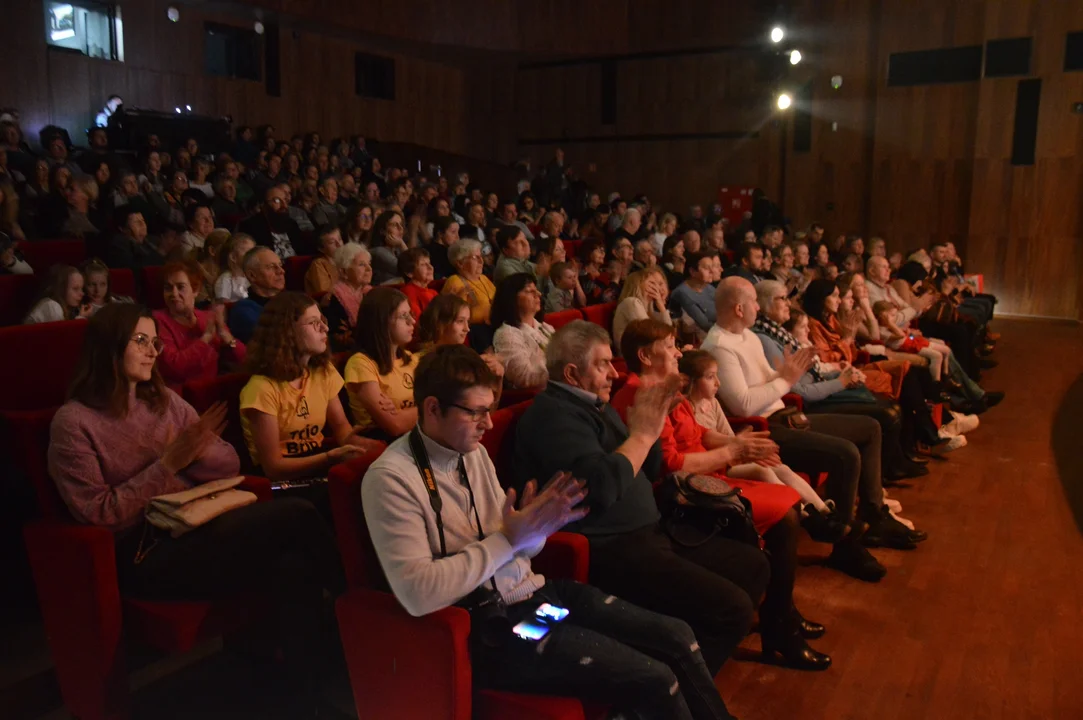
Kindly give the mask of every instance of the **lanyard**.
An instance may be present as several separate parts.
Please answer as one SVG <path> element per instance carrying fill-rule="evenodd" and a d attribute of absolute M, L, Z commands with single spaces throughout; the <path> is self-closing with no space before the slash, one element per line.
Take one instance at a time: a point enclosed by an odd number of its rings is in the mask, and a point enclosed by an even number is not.
<path fill-rule="evenodd" d="M 447 557 L 446 543 L 442 517 L 442 501 L 428 455 L 418 427 L 416 425 L 409 435 L 409 444 L 429 496 L 431 506 L 435 514 L 437 527 L 441 549 L 441 557 Z M 458 467 L 461 481 L 466 487 L 469 494 L 471 510 L 474 514 L 478 529 L 478 541 L 484 540 L 485 536 L 480 519 L 471 485 L 465 467 L 463 457 L 460 453 L 458 460 Z"/>

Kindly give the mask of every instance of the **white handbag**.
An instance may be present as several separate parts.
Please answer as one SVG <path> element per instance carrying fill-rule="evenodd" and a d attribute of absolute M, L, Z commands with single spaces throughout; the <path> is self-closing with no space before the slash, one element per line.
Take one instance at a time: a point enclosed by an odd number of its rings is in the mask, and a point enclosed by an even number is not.
<path fill-rule="evenodd" d="M 251 492 L 234 489 L 245 480 L 240 476 L 203 483 L 185 491 L 152 497 L 145 511 L 145 519 L 147 523 L 161 529 L 169 531 L 172 537 L 176 538 L 231 510 L 249 505 L 257 501 L 257 496 Z"/>

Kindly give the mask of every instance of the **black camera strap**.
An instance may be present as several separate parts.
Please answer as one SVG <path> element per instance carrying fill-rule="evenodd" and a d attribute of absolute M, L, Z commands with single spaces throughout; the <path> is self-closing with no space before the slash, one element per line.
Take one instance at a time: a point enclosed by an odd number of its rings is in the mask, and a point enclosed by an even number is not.
<path fill-rule="evenodd" d="M 416 425 L 409 435 L 409 445 L 416 461 L 430 500 L 430 504 L 435 514 L 437 527 L 441 549 L 441 557 L 447 557 L 446 542 L 442 518 L 442 500 L 437 486 L 429 457 L 418 427 Z M 466 470 L 463 456 L 459 453 L 458 462 L 458 467 L 461 482 L 465 485 L 469 493 L 470 503 L 477 524 L 479 541 L 484 540 L 485 536 L 480 519 L 471 485 Z M 495 590 L 495 581 L 493 585 Z"/>

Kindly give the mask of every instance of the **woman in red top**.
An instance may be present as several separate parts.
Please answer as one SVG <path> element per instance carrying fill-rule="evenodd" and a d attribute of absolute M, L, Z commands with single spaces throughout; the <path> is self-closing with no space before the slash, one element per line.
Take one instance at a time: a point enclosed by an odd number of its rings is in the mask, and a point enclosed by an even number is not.
<path fill-rule="evenodd" d="M 404 252 L 398 258 L 398 270 L 405 282 L 399 288 L 407 297 L 412 315 L 417 323 L 430 302 L 438 295 L 438 291 L 429 287 L 434 278 L 434 268 L 427 250 L 417 246 Z"/>
<path fill-rule="evenodd" d="M 177 386 L 191 380 L 215 378 L 221 368 L 228 370 L 239 367 L 245 358 L 245 345 L 231 335 L 225 319 L 224 305 L 216 304 L 213 311 L 195 309 L 195 299 L 202 285 L 202 273 L 191 263 L 174 262 L 163 267 L 165 309 L 153 311 L 163 347 L 157 363 L 162 377 L 167 384 Z"/>
<path fill-rule="evenodd" d="M 762 644 L 765 657 L 781 655 L 786 665 L 799 669 L 822 670 L 830 666 L 831 658 L 812 649 L 804 640 L 823 635 L 824 627 L 804 620 L 794 606 L 792 596 L 797 564 L 798 493 L 789 487 L 726 477 L 723 471 L 730 466 L 748 462 L 779 464 L 778 448 L 765 433 L 746 433 L 733 437 L 726 437 L 702 427 L 696 422 L 694 408 L 684 396 L 678 396 L 678 402 L 671 410 L 660 437 L 663 457 L 663 473 L 685 471 L 722 478 L 751 502 L 754 522 L 769 553 L 771 577 L 760 611 Z M 630 322 L 622 335 L 621 348 L 630 373 L 626 383 L 611 399 L 610 404 L 623 417 L 634 402 L 636 391 L 644 384 L 653 384 L 679 372 L 678 361 L 682 354 L 675 344 L 673 327 L 652 318 Z"/>

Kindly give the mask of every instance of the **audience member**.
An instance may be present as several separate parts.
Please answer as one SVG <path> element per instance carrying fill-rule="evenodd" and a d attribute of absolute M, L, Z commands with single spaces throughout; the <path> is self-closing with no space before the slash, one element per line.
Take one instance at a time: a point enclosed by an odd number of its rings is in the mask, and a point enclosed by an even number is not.
<path fill-rule="evenodd" d="M 355 352 L 345 366 L 345 381 L 355 428 L 358 432 L 382 439 L 395 438 L 409 431 L 418 421 L 413 399 L 414 376 L 419 356 L 406 349 L 413 337 L 415 321 L 406 296 L 396 288 L 380 287 L 367 294 L 361 304 L 358 323 L 368 331 L 356 335 Z"/>
<path fill-rule="evenodd" d="M 458 603 L 473 612 L 471 665 L 478 688 L 589 697 L 649 718 L 729 718 L 690 630 L 684 623 L 646 611 L 587 586 L 568 581 L 546 579 L 532 572 L 530 562 L 553 531 L 584 518 L 587 509 L 575 509 L 587 493 L 567 472 L 559 474 L 540 492 L 535 483 L 505 496 L 491 461 L 479 441 L 489 427 L 494 377 L 474 352 L 458 346 L 441 348 L 427 355 L 419 369 L 415 393 L 421 422 L 409 437 L 398 440 L 371 466 L 362 485 L 363 506 L 375 549 L 397 599 L 412 614 L 421 616 Z M 544 645 L 488 629 L 478 604 L 496 594 L 506 604 L 509 624 L 532 617 L 543 601 L 569 610 L 568 620 L 554 627 Z M 418 467 L 433 468 L 433 492 L 444 504 L 430 503 Z M 583 653 L 590 651 L 590 673 L 583 675 Z"/>
<path fill-rule="evenodd" d="M 348 243 L 337 249 L 334 258 L 338 273 L 338 280 L 323 299 L 322 308 L 329 328 L 332 351 L 337 353 L 352 349 L 355 344 L 355 332 L 360 305 L 364 297 L 372 288 L 372 276 L 371 255 L 363 245 Z"/>
<path fill-rule="evenodd" d="M 764 253 L 764 247 L 757 243 L 746 243 L 741 244 L 739 262 L 725 271 L 724 277 L 739 276 L 754 284 L 758 283 L 762 279 L 760 275 L 763 269 Z"/>
<path fill-rule="evenodd" d="M 518 227 L 510 226 L 499 229 L 497 233 L 496 240 L 500 254 L 495 266 L 493 274 L 493 283 L 500 284 L 505 278 L 518 273 L 527 273 L 532 277 L 536 277 L 537 269 L 534 263 L 529 260 L 530 254 L 530 244 L 526 237 Z M 538 238 L 540 244 L 543 238 Z"/>
<path fill-rule="evenodd" d="M 27 263 L 22 254 L 16 247 L 15 242 L 12 237 L 5 233 L 0 232 L 0 275 L 18 274 L 29 275 L 34 273 L 33 268 Z"/>
<path fill-rule="evenodd" d="M 398 266 L 399 274 L 403 279 L 404 283 L 399 289 L 405 294 L 409 301 L 411 313 L 417 323 L 428 304 L 438 295 L 437 291 L 429 287 L 434 278 L 433 266 L 428 251 L 424 248 L 418 247 L 409 249 L 399 257 Z"/>
<path fill-rule="evenodd" d="M 162 270 L 165 309 L 154 311 L 162 346 L 159 365 L 163 381 L 172 386 L 179 386 L 188 381 L 212 379 L 218 375 L 221 368 L 226 371 L 236 371 L 245 358 L 245 346 L 233 337 L 227 325 L 224 304 L 215 304 L 212 311 L 195 309 L 195 300 L 202 282 L 202 276 L 191 263 L 167 263 Z"/>
<path fill-rule="evenodd" d="M 84 279 L 84 289 L 86 302 L 90 304 L 92 313 L 96 313 L 108 304 L 114 302 L 132 303 L 134 299 L 124 296 L 114 295 L 110 289 L 110 270 L 104 263 L 97 259 L 93 258 L 84 263 L 80 269 Z"/>
<path fill-rule="evenodd" d="M 625 328 L 633 321 L 651 318 L 672 326 L 672 318 L 667 308 L 667 299 L 668 291 L 665 277 L 661 270 L 656 267 L 637 272 L 628 277 L 622 289 L 619 301 L 614 314 L 612 332 L 615 350 L 619 354 L 621 340 Z"/>
<path fill-rule="evenodd" d="M 378 447 L 375 442 L 357 435 L 347 419 L 339 399 L 344 380 L 331 362 L 327 338 L 327 327 L 314 300 L 299 292 L 281 292 L 268 302 L 249 345 L 246 365 L 252 376 L 240 393 L 241 425 L 253 465 L 274 483 L 325 477 L 330 467 L 356 454 Z M 324 429 L 326 425 L 337 446 L 329 450 L 324 449 Z"/>
<path fill-rule="evenodd" d="M 491 309 L 496 288 L 492 281 L 482 274 L 484 267 L 480 244 L 475 240 L 461 239 L 448 249 L 448 259 L 456 269 L 456 273 L 448 278 L 442 289 L 443 293 L 458 294 L 468 302 L 471 308 L 471 326 L 489 324 Z"/>
<path fill-rule="evenodd" d="M 271 250 L 264 246 L 256 246 L 245 255 L 242 264 L 249 285 L 247 297 L 235 303 L 229 312 L 228 327 L 233 336 L 246 345 L 252 338 L 261 314 L 268 303 L 285 288 L 285 274 L 281 259 Z"/>
<path fill-rule="evenodd" d="M 310 295 L 317 296 L 328 292 L 338 280 L 338 269 L 334 261 L 336 251 L 343 246 L 341 232 L 336 225 L 321 225 L 317 233 L 317 248 L 319 253 L 310 265 L 305 275 L 304 282 L 305 292 Z"/>
<path fill-rule="evenodd" d="M 225 268 L 216 280 L 214 286 L 214 300 L 230 303 L 240 301 L 248 296 L 249 281 L 244 272 L 243 263 L 246 254 L 256 246 L 251 237 L 243 233 L 238 233 L 231 236 L 219 252 L 219 258 L 225 258 Z"/>
<path fill-rule="evenodd" d="M 541 295 L 536 286 L 533 276 L 526 273 L 517 273 L 506 278 L 497 289 L 492 307 L 491 324 L 494 331 L 493 345 L 505 368 L 505 380 L 517 388 L 536 388 L 544 385 L 547 379 L 545 351 L 554 328 L 538 318 L 541 310 Z"/>
<path fill-rule="evenodd" d="M 305 254 L 300 227 L 289 217 L 287 194 L 281 187 L 271 186 L 264 192 L 264 202 L 261 206 L 258 213 L 240 223 L 239 230 L 253 238 L 256 245 L 270 249 L 282 260 L 298 254 Z"/>
<path fill-rule="evenodd" d="M 713 274 L 711 255 L 704 253 L 693 253 L 687 257 L 687 279 L 674 290 L 670 298 L 670 306 L 674 313 L 687 315 L 694 327 L 703 333 L 709 332 L 715 321 L 715 287 L 710 284 Z"/>
<path fill-rule="evenodd" d="M 374 207 L 366 202 L 354 204 L 349 210 L 343 228 L 343 242 L 360 244 L 368 247 L 374 222 Z"/>
<path fill-rule="evenodd" d="M 373 285 L 383 285 L 398 278 L 398 258 L 408 247 L 404 238 L 405 228 L 404 214 L 397 210 L 386 210 L 377 217 L 372 231 L 370 250 L 372 254 Z"/>
<path fill-rule="evenodd" d="M 22 322 L 30 324 L 89 318 L 94 312 L 92 305 L 84 300 L 84 277 L 77 268 L 65 265 L 53 265 L 46 276 L 40 297 Z"/>

